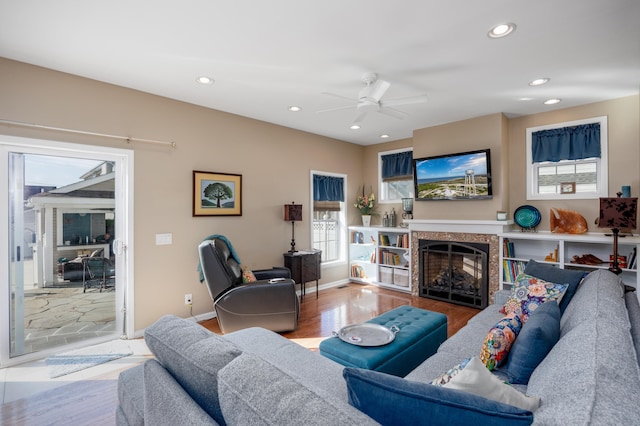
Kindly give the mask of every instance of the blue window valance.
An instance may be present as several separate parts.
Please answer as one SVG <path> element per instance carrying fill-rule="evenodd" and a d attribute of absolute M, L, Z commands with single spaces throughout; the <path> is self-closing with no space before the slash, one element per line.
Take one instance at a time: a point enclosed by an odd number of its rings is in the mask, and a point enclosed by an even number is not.
<path fill-rule="evenodd" d="M 533 162 L 536 163 L 547 161 L 557 162 L 563 160 L 576 160 L 601 156 L 600 133 L 600 122 L 578 126 L 544 130 L 532 133 L 532 154 Z"/>
<path fill-rule="evenodd" d="M 401 152 L 383 155 L 381 156 L 382 160 L 382 180 L 394 180 L 412 177 L 413 152 L 410 150 Z"/>
<path fill-rule="evenodd" d="M 313 197 L 314 201 L 344 201 L 344 179 L 340 177 L 314 174 L 313 177 Z"/>

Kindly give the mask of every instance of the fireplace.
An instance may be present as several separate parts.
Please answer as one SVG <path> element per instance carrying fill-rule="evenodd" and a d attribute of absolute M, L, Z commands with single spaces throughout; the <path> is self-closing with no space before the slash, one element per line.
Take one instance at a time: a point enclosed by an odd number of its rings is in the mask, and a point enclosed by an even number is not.
<path fill-rule="evenodd" d="M 489 244 L 480 243 L 432 240 L 418 240 L 419 274 L 419 292 L 420 296 L 483 309 L 487 306 L 489 281 L 488 262 Z"/>

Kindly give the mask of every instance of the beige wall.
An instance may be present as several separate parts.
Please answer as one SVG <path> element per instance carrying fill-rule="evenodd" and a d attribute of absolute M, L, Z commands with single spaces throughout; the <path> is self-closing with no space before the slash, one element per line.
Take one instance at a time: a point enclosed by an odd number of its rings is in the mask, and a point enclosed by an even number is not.
<path fill-rule="evenodd" d="M 292 201 L 303 204 L 304 221 L 296 223 L 296 240 L 298 249 L 310 247 L 309 192 L 310 170 L 348 174 L 348 194 L 355 194 L 362 181 L 362 146 L 331 139 L 193 105 L 0 58 L 0 118 L 64 128 L 177 142 L 177 149 L 141 143 L 126 143 L 107 139 L 0 125 L 0 134 L 131 149 L 135 152 L 134 200 L 135 329 L 143 329 L 164 314 L 171 313 L 185 317 L 189 315 L 183 295 L 193 293 L 193 313 L 197 315 L 212 311 L 211 299 L 205 287 L 199 283 L 196 271 L 198 243 L 207 235 L 221 233 L 229 238 L 245 263 L 252 269 L 283 264 L 282 254 L 290 248 L 291 224 L 283 221 L 283 205 Z M 243 213 L 241 217 L 192 217 L 192 170 L 243 174 Z M 336 267 L 323 269 L 321 284 L 347 279 L 347 266 L 343 264 Z M 155 246 L 156 233 L 173 233 L 173 245 Z M 355 208 L 348 208 L 350 223 L 360 219 Z"/>
<path fill-rule="evenodd" d="M 590 232 L 602 232 L 593 224 L 598 214 L 599 206 L 598 199 L 582 200 L 526 201 L 526 128 L 602 116 L 608 116 L 608 167 L 609 195 L 614 197 L 623 185 L 631 185 L 632 196 L 636 197 L 640 196 L 640 95 L 627 97 L 544 113 L 511 119 L 509 123 L 510 170 L 508 182 L 508 188 L 510 196 L 509 218 L 518 206 L 525 204 L 533 205 L 540 210 L 542 217 L 540 229 L 549 230 L 549 211 L 551 207 L 563 208 L 576 211 L 586 218 Z"/>
<path fill-rule="evenodd" d="M 414 219 L 449 219 L 464 220 L 468 219 L 491 220 L 496 219 L 496 211 L 505 209 L 508 204 L 508 192 L 506 183 L 504 178 L 508 172 L 507 152 L 508 142 L 506 128 L 507 119 L 501 114 L 494 114 L 422 129 L 414 131 L 414 158 L 454 153 L 487 148 L 491 148 L 491 163 L 493 194 L 493 198 L 485 200 L 427 201 L 414 201 Z"/>
<path fill-rule="evenodd" d="M 526 180 L 526 128 L 602 116 L 608 116 L 609 195 L 613 197 L 622 185 L 631 185 L 633 197 L 640 196 L 640 94 L 627 97 L 544 113 L 509 119 L 500 114 L 485 116 L 414 131 L 414 138 L 366 147 L 364 157 L 366 183 L 376 185 L 378 152 L 414 146 L 414 158 L 488 148 L 492 150 L 493 200 L 414 202 L 414 219 L 475 219 L 486 220 L 495 219 L 495 210 L 506 210 L 511 220 L 516 208 L 524 204 L 530 204 L 538 208 L 543 216 L 539 230 L 549 230 L 549 208 L 554 207 L 576 210 L 586 218 L 592 232 L 602 232 L 593 225 L 598 213 L 598 200 L 542 201 L 527 201 L 525 188 Z M 396 210 L 401 206 L 397 203 Z"/>
<path fill-rule="evenodd" d="M 640 94 L 627 97 L 544 113 L 509 119 L 500 114 L 485 116 L 414 131 L 414 138 L 366 147 L 364 157 L 366 183 L 376 185 L 378 152 L 414 146 L 414 158 L 486 148 L 492 148 L 493 200 L 414 202 L 414 219 L 495 219 L 495 210 L 506 210 L 511 220 L 518 205 L 529 204 L 538 208 L 543 216 L 539 230 L 549 230 L 549 208 L 554 207 L 576 210 L 586 218 L 592 232 L 602 232 L 593 224 L 598 212 L 598 200 L 540 201 L 527 201 L 525 188 L 526 182 L 526 128 L 602 116 L 608 116 L 609 195 L 613 197 L 622 185 L 631 185 L 633 197 L 640 196 Z M 401 206 L 397 203 L 396 210 Z"/>

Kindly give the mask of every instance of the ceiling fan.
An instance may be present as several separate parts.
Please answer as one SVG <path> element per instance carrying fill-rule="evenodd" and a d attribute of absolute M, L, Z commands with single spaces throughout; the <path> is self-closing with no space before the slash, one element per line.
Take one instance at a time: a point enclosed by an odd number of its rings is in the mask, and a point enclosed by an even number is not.
<path fill-rule="evenodd" d="M 408 116 L 408 114 L 392 107 L 396 106 L 423 103 L 427 101 L 427 97 L 423 95 L 419 96 L 408 97 L 392 99 L 383 101 L 382 98 L 391 85 L 389 82 L 378 78 L 377 73 L 365 73 L 361 79 L 364 86 L 359 92 L 357 99 L 350 98 L 340 95 L 328 92 L 321 92 L 324 94 L 348 100 L 357 103 L 354 105 L 334 108 L 318 111 L 318 113 L 322 113 L 352 108 L 356 108 L 356 113 L 353 124 L 361 122 L 370 111 L 375 111 L 398 119 L 402 119 Z"/>

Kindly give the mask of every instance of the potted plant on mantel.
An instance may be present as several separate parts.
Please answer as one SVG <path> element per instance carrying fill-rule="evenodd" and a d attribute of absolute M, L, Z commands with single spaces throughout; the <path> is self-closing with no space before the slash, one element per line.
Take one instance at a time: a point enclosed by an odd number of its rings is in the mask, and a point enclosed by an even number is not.
<path fill-rule="evenodd" d="M 358 195 L 356 199 L 356 203 L 353 205 L 361 212 L 362 216 L 362 220 L 363 226 L 370 226 L 371 221 L 371 217 L 375 212 L 375 196 L 373 192 L 367 195 L 365 194 L 363 185 L 362 195 Z"/>

